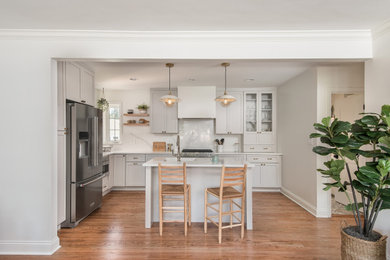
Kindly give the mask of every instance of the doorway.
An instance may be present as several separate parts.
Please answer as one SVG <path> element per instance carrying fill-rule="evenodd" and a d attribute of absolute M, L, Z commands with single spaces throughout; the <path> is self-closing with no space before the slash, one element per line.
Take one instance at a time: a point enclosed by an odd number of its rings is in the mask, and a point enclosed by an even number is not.
<path fill-rule="evenodd" d="M 347 121 L 353 123 L 356 119 L 360 117 L 360 113 L 364 113 L 364 95 L 363 91 L 358 93 L 335 93 L 331 95 L 331 113 L 332 117 L 336 118 L 342 121 Z M 333 188 L 331 194 L 332 192 L 332 214 L 340 214 L 347 215 L 352 214 L 352 212 L 345 210 L 344 206 L 349 204 L 347 197 L 343 192 L 338 192 L 336 188 Z M 341 177 L 342 183 L 348 179 L 346 170 L 341 171 Z M 356 166 L 353 162 L 349 164 L 351 172 L 357 171 Z M 350 190 L 346 190 L 349 194 L 350 198 L 352 198 L 352 194 Z"/>

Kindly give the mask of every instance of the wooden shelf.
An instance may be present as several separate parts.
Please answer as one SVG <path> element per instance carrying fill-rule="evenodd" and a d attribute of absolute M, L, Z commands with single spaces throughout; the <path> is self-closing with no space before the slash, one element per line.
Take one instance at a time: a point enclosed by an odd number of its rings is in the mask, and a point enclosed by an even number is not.
<path fill-rule="evenodd" d="M 129 114 L 125 113 L 124 115 L 123 113 L 123 116 L 136 117 L 148 117 L 151 115 L 147 114 Z"/>
<path fill-rule="evenodd" d="M 149 126 L 149 123 L 142 123 L 144 124 L 136 123 L 125 123 L 122 125 L 133 126 Z"/>

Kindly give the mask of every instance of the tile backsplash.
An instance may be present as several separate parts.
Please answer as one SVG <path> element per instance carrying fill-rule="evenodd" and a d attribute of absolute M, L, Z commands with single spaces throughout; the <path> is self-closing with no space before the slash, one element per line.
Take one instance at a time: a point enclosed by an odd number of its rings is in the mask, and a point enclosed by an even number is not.
<path fill-rule="evenodd" d="M 213 140 L 224 138 L 225 142 L 223 148 L 223 152 L 237 152 L 241 151 L 241 135 L 216 135 L 214 130 L 215 128 L 215 123 L 214 119 L 179 119 L 179 134 L 181 138 L 181 149 L 188 148 L 205 148 L 217 151 L 216 144 Z M 146 152 L 152 152 L 153 141 L 161 141 L 175 144 L 177 136 L 176 134 L 152 134 L 149 127 L 123 127 L 122 143 L 113 145 L 112 151 L 123 151 Z"/>

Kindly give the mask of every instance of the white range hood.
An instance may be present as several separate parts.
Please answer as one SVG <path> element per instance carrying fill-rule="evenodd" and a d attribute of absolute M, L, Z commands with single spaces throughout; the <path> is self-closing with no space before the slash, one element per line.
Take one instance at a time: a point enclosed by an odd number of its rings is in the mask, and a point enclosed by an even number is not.
<path fill-rule="evenodd" d="M 180 101 L 178 104 L 178 118 L 216 118 L 216 100 L 215 102 L 216 94 L 216 86 L 178 86 L 178 97 Z"/>

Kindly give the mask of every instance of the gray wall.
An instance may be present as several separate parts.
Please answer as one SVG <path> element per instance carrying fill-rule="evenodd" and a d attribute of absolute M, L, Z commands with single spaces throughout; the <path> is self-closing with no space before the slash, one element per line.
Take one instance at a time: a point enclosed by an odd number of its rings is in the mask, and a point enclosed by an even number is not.
<path fill-rule="evenodd" d="M 312 146 L 310 142 L 309 135 L 313 130 L 312 124 L 317 121 L 317 69 L 310 69 L 300 75 L 278 87 L 277 91 L 278 113 L 277 118 L 278 122 L 278 151 L 283 153 L 283 157 L 282 186 L 285 193 L 307 208 L 310 211 L 315 214 L 317 201 L 316 156 L 312 151 Z"/>

